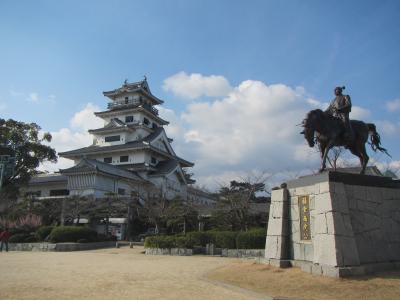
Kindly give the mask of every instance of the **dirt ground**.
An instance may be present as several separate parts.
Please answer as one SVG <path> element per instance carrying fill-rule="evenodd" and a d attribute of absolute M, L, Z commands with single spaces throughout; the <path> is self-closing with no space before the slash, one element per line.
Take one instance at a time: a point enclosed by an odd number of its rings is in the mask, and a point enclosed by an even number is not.
<path fill-rule="evenodd" d="M 237 260 L 217 257 L 209 257 L 147 256 L 143 254 L 143 246 L 132 249 L 127 248 L 74 252 L 16 252 L 0 253 L 0 300 L 19 299 L 53 299 L 196 299 L 269 299 L 257 294 L 238 288 L 232 287 L 209 280 L 204 276 L 210 271 L 227 265 Z"/>
<path fill-rule="evenodd" d="M 198 256 L 185 257 L 179 256 L 145 256 L 143 247 L 125 248 L 75 252 L 19 252 L 0 253 L 0 300 L 20 299 L 134 299 L 273 299 L 268 296 L 296 299 L 400 299 L 400 272 L 389 272 L 375 276 L 352 279 L 338 279 L 324 278 L 304 273 L 295 268 L 287 269 L 280 269 L 264 265 L 256 264 L 249 260 L 241 260 L 229 258 Z"/>
<path fill-rule="evenodd" d="M 400 271 L 393 271 L 352 279 L 340 279 L 326 278 L 305 273 L 297 268 L 281 269 L 246 261 L 238 261 L 238 260 L 219 268 L 208 274 L 209 278 L 216 280 L 221 280 L 228 283 L 276 297 L 296 299 L 338 299 L 345 300 L 349 299 L 354 300 L 361 299 L 365 300 L 372 299 L 400 299 Z"/>

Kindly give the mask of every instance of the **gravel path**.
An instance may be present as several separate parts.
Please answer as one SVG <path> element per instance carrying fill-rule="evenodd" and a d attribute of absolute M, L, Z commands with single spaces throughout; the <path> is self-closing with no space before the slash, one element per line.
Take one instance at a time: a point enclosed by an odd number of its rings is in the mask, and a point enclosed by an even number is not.
<path fill-rule="evenodd" d="M 237 260 L 227 258 L 196 256 L 192 257 L 172 256 L 144 256 L 142 247 L 136 247 L 132 249 L 125 248 L 75 252 L 18 252 L 0 253 L 0 299 L 55 299 L 59 300 L 64 299 L 233 299 L 269 299 L 269 298 L 247 290 L 238 288 L 207 279 L 205 275 L 211 271 L 228 265 Z"/>

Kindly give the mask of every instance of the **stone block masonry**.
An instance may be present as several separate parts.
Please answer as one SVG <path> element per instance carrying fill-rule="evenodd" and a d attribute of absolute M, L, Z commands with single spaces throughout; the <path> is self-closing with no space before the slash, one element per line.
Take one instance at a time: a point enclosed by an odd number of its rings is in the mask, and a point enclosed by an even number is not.
<path fill-rule="evenodd" d="M 9 248 L 10 251 L 27 251 L 54 252 L 52 251 L 62 252 L 77 251 L 90 250 L 106 248 L 112 248 L 116 246 L 116 242 L 110 241 L 105 242 L 83 243 L 45 243 L 47 242 L 39 243 L 10 243 Z"/>
<path fill-rule="evenodd" d="M 265 257 L 266 261 L 275 265 L 298 265 L 305 271 L 323 276 L 338 277 L 366 274 L 377 270 L 397 268 L 400 262 L 400 182 L 385 177 L 349 174 L 336 172 L 328 172 L 317 175 L 306 176 L 287 183 L 287 187 L 273 191 L 271 202 L 271 213 L 268 226 Z M 301 226 L 311 227 L 311 240 Z M 305 202 L 307 207 L 301 206 L 300 200 Z"/>

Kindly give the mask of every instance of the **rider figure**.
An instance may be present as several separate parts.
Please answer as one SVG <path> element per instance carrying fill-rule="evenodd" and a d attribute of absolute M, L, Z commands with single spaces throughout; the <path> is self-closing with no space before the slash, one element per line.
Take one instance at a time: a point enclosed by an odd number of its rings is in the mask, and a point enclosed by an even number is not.
<path fill-rule="evenodd" d="M 331 103 L 325 112 L 341 120 L 343 124 L 345 129 L 344 138 L 347 141 L 351 141 L 354 137 L 349 117 L 349 115 L 352 106 L 350 96 L 348 95 L 343 95 L 342 92 L 345 87 L 336 87 L 334 91 L 336 96 Z"/>

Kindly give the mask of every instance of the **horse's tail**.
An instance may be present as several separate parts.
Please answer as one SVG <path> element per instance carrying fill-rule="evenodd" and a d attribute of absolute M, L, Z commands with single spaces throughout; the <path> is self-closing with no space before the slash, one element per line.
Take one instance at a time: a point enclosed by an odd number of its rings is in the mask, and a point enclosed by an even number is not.
<path fill-rule="evenodd" d="M 385 148 L 381 147 L 381 139 L 379 134 L 376 129 L 376 127 L 373 123 L 369 123 L 367 124 L 370 135 L 370 140 L 369 144 L 370 144 L 373 151 L 375 152 L 378 150 L 384 153 L 390 157 L 392 157 L 391 156 L 387 151 Z"/>

